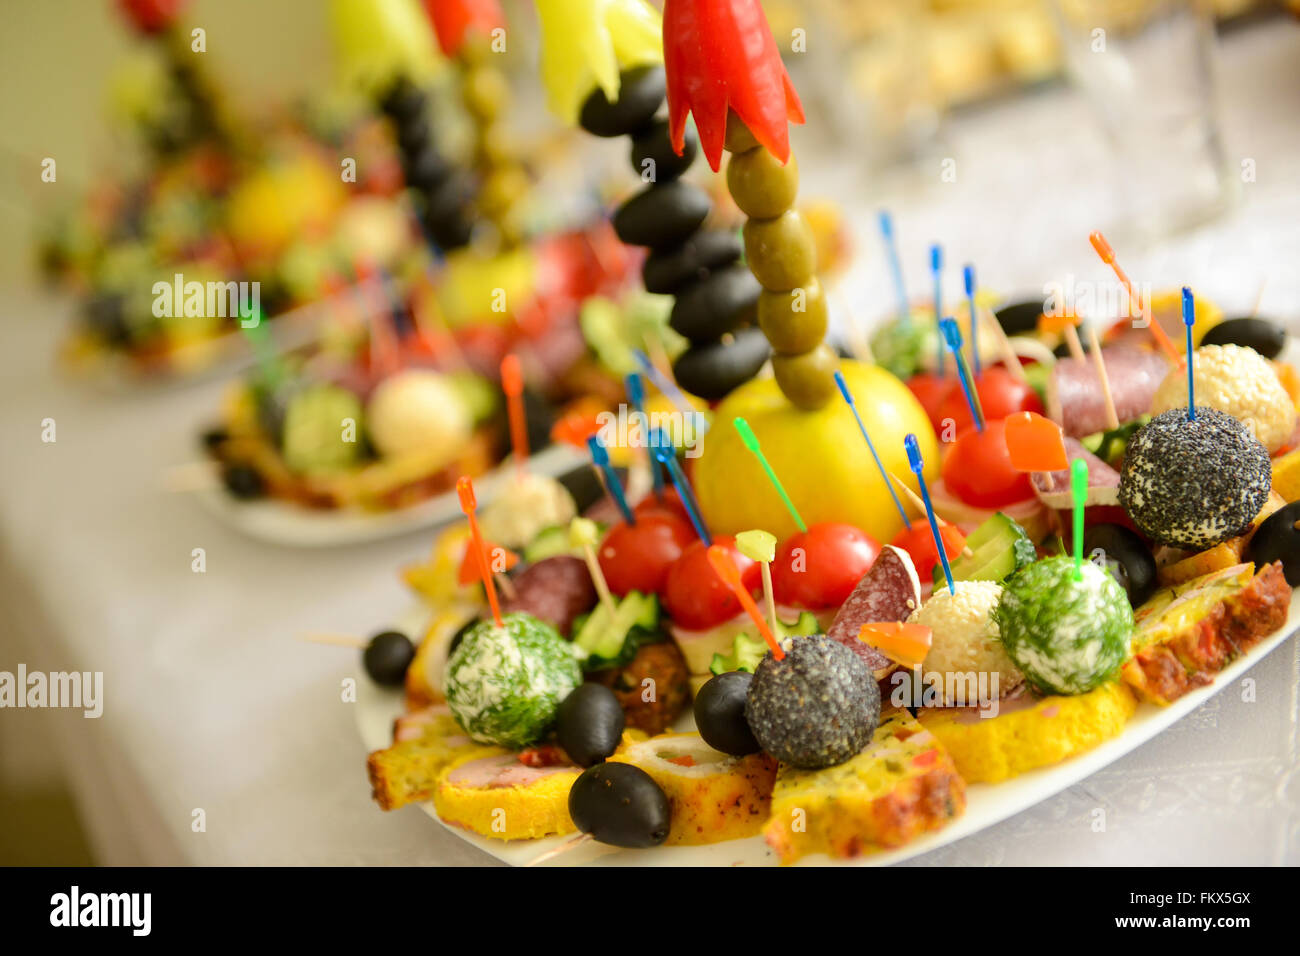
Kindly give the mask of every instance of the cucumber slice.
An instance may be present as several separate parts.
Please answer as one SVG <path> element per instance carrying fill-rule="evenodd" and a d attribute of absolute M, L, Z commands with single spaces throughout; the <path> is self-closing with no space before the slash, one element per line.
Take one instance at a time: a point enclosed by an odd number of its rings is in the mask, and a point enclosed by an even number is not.
<path fill-rule="evenodd" d="M 966 540 L 966 546 L 973 554 L 960 556 L 950 562 L 954 580 L 968 580 L 1001 581 L 1022 567 L 1036 560 L 1037 553 L 1033 543 L 1020 525 L 1002 512 L 997 512 L 980 525 Z M 936 588 L 945 582 L 941 566 L 936 565 L 933 577 Z"/>
<path fill-rule="evenodd" d="M 751 637 L 748 633 L 742 632 L 734 635 L 731 653 L 725 656 L 715 652 L 710 665 L 710 671 L 715 675 L 732 671 L 744 671 L 753 673 L 759 663 L 768 652 L 767 643 L 760 637 Z M 794 624 L 788 624 L 778 619 L 778 640 L 791 636 L 809 636 L 820 632 L 819 622 L 814 614 L 803 610 Z"/>
<path fill-rule="evenodd" d="M 542 530 L 524 547 L 523 556 L 525 562 L 531 564 L 552 557 L 563 555 L 582 557 L 581 551 L 570 546 L 567 527 L 553 526 Z"/>
<path fill-rule="evenodd" d="M 605 668 L 625 663 L 625 650 L 634 654 L 637 647 L 646 642 L 657 632 L 659 616 L 658 601 L 654 595 L 646 595 L 633 591 L 617 601 L 612 611 L 602 602 L 578 625 L 573 642 L 588 654 L 584 668 L 589 670 Z"/>

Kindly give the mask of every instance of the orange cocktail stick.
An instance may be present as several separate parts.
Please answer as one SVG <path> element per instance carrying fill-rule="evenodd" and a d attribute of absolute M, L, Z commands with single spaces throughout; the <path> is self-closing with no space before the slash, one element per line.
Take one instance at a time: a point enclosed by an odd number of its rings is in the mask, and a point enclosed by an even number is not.
<path fill-rule="evenodd" d="M 1145 313 L 1145 308 L 1140 297 L 1126 274 L 1116 260 L 1114 251 L 1102 234 L 1097 230 L 1089 235 L 1090 242 L 1104 263 L 1110 266 L 1128 293 L 1131 303 L 1136 304 L 1140 312 Z M 1148 327 L 1159 346 L 1171 360 L 1181 365 L 1182 357 L 1154 316 L 1149 316 Z"/>
<path fill-rule="evenodd" d="M 731 556 L 724 548 L 718 545 L 710 545 L 707 551 L 708 560 L 721 579 L 732 591 L 752 620 L 771 650 L 774 658 L 779 661 L 783 659 L 785 655 L 755 602 L 743 585 L 738 568 Z"/>
<path fill-rule="evenodd" d="M 476 508 L 477 504 L 472 482 L 469 477 L 463 476 L 457 479 L 457 491 L 462 510 L 468 519 L 471 536 L 470 547 L 474 548 L 478 557 L 479 571 L 495 623 L 500 628 L 503 624 L 493 576 L 485 547 L 476 518 Z"/>
<path fill-rule="evenodd" d="M 517 471 L 520 478 L 524 476 L 529 455 L 523 397 L 523 380 L 519 357 L 511 352 L 503 358 L 501 364 L 501 373 L 502 387 L 507 397 L 512 446 Z"/>
<path fill-rule="evenodd" d="M 1005 419 L 1005 442 L 1012 466 L 1021 472 L 1050 472 L 1068 469 L 1069 465 L 1060 425 L 1036 413 L 1026 411 L 1012 414 Z"/>

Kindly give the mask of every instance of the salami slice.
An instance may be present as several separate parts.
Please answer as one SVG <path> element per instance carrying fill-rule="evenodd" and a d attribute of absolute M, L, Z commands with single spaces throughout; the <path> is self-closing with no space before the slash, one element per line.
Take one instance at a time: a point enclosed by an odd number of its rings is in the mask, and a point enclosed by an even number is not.
<path fill-rule="evenodd" d="M 1107 417 L 1102 387 L 1092 360 L 1089 356 L 1082 362 L 1072 358 L 1061 359 L 1055 365 L 1047 382 L 1046 401 L 1049 417 L 1061 424 L 1066 436 L 1083 437 L 1107 429 Z M 1156 391 L 1170 369 L 1167 361 L 1159 353 L 1128 346 L 1108 346 L 1101 349 L 1118 418 L 1121 423 L 1130 421 L 1149 411 Z"/>
<path fill-rule="evenodd" d="M 503 612 L 521 611 L 529 613 L 553 626 L 564 636 L 569 635 L 575 617 L 595 607 L 598 597 L 585 563 L 581 559 L 568 555 L 560 555 L 541 560 L 531 565 L 512 579 L 517 596 L 502 603 Z"/>
<path fill-rule="evenodd" d="M 1066 437 L 1064 441 L 1067 457 L 1071 461 L 1077 458 L 1083 459 L 1088 467 L 1088 487 L 1085 506 L 1118 504 L 1119 473 L 1089 451 L 1076 438 Z M 1038 497 L 1047 507 L 1055 509 L 1069 509 L 1073 507 L 1070 470 L 1066 469 L 1053 472 L 1035 472 L 1031 474 L 1031 482 Z"/>
<path fill-rule="evenodd" d="M 827 636 L 849 647 L 868 665 L 879 680 L 895 666 L 882 652 L 858 639 L 859 629 L 864 623 L 905 621 L 921 604 L 920 584 L 913 562 L 907 553 L 892 545 L 885 545 L 873 565 L 861 579 L 836 615 L 827 631 Z"/>

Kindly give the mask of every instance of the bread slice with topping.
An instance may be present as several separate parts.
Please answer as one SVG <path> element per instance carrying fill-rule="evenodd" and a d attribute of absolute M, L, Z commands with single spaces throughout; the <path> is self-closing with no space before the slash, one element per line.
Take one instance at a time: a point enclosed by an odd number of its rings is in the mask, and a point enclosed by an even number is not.
<path fill-rule="evenodd" d="M 1286 622 L 1292 594 L 1279 561 L 1255 571 L 1253 563 L 1239 564 L 1156 592 L 1134 615 L 1135 623 L 1131 658 L 1120 671 L 1124 680 L 1145 700 L 1165 706 L 1195 688 L 1209 684 L 1218 671 Z"/>
<path fill-rule="evenodd" d="M 881 849 L 901 846 L 925 832 L 941 828 L 964 812 L 966 804 L 965 785 L 941 743 L 904 709 L 885 708 L 872 742 L 853 758 L 841 765 L 814 771 L 780 765 L 771 803 L 771 816 L 763 831 L 766 840 L 785 865 L 810 854 L 824 853 L 834 858 L 850 858 Z"/>

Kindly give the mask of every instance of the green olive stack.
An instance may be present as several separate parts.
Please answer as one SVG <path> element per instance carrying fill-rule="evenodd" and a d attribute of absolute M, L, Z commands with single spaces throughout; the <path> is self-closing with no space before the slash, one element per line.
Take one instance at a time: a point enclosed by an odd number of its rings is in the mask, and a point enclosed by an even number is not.
<path fill-rule="evenodd" d="M 503 72 L 490 62 L 493 55 L 485 42 L 465 42 L 459 54 L 462 101 L 475 126 L 474 163 L 482 178 L 475 206 L 484 218 L 495 226 L 504 246 L 518 245 L 521 235 L 521 226 L 518 220 L 518 200 L 529 188 L 529 178 L 510 145 L 505 125 L 501 121 L 510 104 L 509 84 Z"/>
<path fill-rule="evenodd" d="M 734 233 L 701 229 L 713 206 L 706 192 L 681 180 L 698 152 L 698 140 L 689 130 L 681 156 L 672 149 L 666 120 L 657 116 L 666 96 L 664 72 L 661 67 L 637 67 L 622 72 L 619 98 L 611 103 L 599 88 L 584 102 L 579 119 L 584 130 L 601 137 L 630 136 L 631 163 L 648 186 L 624 203 L 612 220 L 621 241 L 650 249 L 641 274 L 647 291 L 676 297 L 669 322 L 691 344 L 674 363 L 674 374 L 681 389 L 706 400 L 719 400 L 758 372 L 771 354 L 766 336 L 755 326 L 761 289 L 750 270 L 739 262 L 743 246 Z"/>
<path fill-rule="evenodd" d="M 762 289 L 757 302 L 757 324 L 771 345 L 773 369 L 778 386 L 788 399 L 799 408 L 812 411 L 825 405 L 837 391 L 833 376 L 838 363 L 836 353 L 824 341 L 828 325 L 828 311 L 824 291 L 816 276 L 816 251 L 813 233 L 799 212 L 793 208 L 798 188 L 798 168 L 793 153 L 784 165 L 757 141 L 733 112 L 728 118 L 725 147 L 731 154 L 726 175 L 729 192 L 748 220 L 743 230 L 746 262 Z"/>
<path fill-rule="evenodd" d="M 417 214 L 428 236 L 439 249 L 447 251 L 468 245 L 472 230 L 472 183 L 468 175 L 448 162 L 437 150 L 432 140 L 427 94 L 407 79 L 400 79 L 382 98 L 380 106 L 395 128 L 407 186 L 414 194 Z"/>

